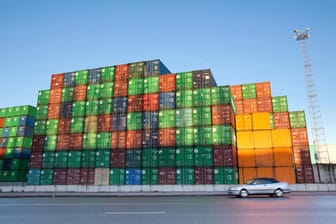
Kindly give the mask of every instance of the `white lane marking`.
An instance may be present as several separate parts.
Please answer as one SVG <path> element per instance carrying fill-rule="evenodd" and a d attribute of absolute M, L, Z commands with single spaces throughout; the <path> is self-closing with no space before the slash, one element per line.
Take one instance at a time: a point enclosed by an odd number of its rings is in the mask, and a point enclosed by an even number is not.
<path fill-rule="evenodd" d="M 161 215 L 166 214 L 166 212 L 105 212 L 105 215 Z"/>
<path fill-rule="evenodd" d="M 15 203 L 12 204 L 0 204 L 0 207 L 15 206 L 82 206 L 101 205 L 120 206 L 137 206 L 150 205 L 148 206 L 157 205 L 155 206 L 162 205 L 176 205 L 176 203 Z"/>

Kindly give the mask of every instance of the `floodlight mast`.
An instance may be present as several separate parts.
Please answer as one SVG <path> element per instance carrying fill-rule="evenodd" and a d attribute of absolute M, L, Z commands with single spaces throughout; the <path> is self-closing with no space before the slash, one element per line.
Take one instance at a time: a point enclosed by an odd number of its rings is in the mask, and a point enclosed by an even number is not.
<path fill-rule="evenodd" d="M 305 32 L 302 32 L 296 29 L 294 30 L 295 34 L 295 39 L 301 42 L 301 46 L 304 64 L 305 79 L 306 85 L 307 96 L 309 101 L 309 105 L 311 126 L 313 141 L 314 146 L 316 150 L 315 153 L 316 162 L 319 164 L 330 164 L 330 160 L 329 156 L 323 124 L 320 109 L 318 96 L 313 76 L 311 63 L 310 60 L 306 41 L 310 36 L 309 32 L 311 28 L 306 28 Z M 320 182 L 321 180 L 319 176 Z"/>

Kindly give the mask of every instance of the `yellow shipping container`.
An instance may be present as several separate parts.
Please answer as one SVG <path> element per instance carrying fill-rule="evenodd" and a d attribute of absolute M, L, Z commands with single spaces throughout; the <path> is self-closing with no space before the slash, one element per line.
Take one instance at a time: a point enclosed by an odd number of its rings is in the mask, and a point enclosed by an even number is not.
<path fill-rule="evenodd" d="M 254 148 L 254 143 L 253 132 L 251 131 L 237 131 L 237 145 L 238 149 L 249 149 Z"/>
<path fill-rule="evenodd" d="M 269 130 L 271 129 L 270 114 L 271 113 L 265 112 L 256 112 L 252 114 L 252 120 L 253 130 Z"/>
<path fill-rule="evenodd" d="M 255 149 L 256 163 L 256 167 L 270 167 L 274 166 L 273 148 L 269 148 L 267 149 Z"/>
<path fill-rule="evenodd" d="M 249 180 L 255 177 L 256 177 L 256 168 L 239 168 L 239 183 L 241 184 L 245 183 Z"/>
<path fill-rule="evenodd" d="M 292 148 L 288 147 L 289 148 L 275 148 L 273 149 L 274 153 L 274 158 L 275 166 L 280 167 L 287 167 L 294 166 L 293 156 L 293 152 Z"/>
<path fill-rule="evenodd" d="M 252 118 L 251 114 L 237 114 L 235 118 L 236 118 L 236 130 L 239 131 L 248 131 L 252 130 Z"/>
<path fill-rule="evenodd" d="M 261 168 L 256 168 L 256 176 L 259 177 L 265 177 L 274 178 L 274 168 L 272 167 L 265 167 Z"/>
<path fill-rule="evenodd" d="M 253 149 L 245 149 L 241 150 L 238 150 L 238 166 L 241 167 L 256 167 L 256 161 L 255 150 Z"/>
<path fill-rule="evenodd" d="M 272 148 L 273 145 L 272 140 L 272 134 L 271 130 L 265 130 L 263 131 L 253 131 L 254 144 L 254 148 Z"/>
<path fill-rule="evenodd" d="M 296 183 L 295 178 L 295 171 L 293 167 L 275 167 L 275 178 L 280 181 L 288 182 L 290 184 L 294 184 Z"/>
<path fill-rule="evenodd" d="M 274 148 L 291 147 L 292 147 L 292 143 L 290 131 L 289 129 L 274 129 L 276 130 L 272 130 L 272 134 L 273 146 Z"/>

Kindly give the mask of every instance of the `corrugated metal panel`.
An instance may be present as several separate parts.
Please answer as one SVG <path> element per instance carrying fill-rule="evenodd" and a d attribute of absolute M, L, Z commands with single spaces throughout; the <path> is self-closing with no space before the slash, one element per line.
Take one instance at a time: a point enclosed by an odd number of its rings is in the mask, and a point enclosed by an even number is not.
<path fill-rule="evenodd" d="M 239 168 L 239 183 L 241 184 L 245 183 L 249 180 L 255 177 L 256 177 L 256 168 Z"/>
<path fill-rule="evenodd" d="M 291 166 L 287 167 L 275 167 L 275 178 L 279 180 L 280 181 L 286 182 L 290 184 L 294 184 L 296 183 L 295 178 L 295 172 L 293 167 Z"/>
<path fill-rule="evenodd" d="M 273 149 L 271 148 L 264 148 L 262 149 L 257 149 L 255 150 L 256 162 L 256 167 L 273 167 L 274 165 Z"/>
<path fill-rule="evenodd" d="M 289 148 L 275 148 L 273 149 L 274 157 L 274 165 L 277 167 L 287 167 L 292 166 L 294 165 L 293 156 L 293 152 L 292 148 L 288 147 Z"/>
<path fill-rule="evenodd" d="M 257 112 L 252 114 L 252 118 L 253 130 L 269 130 L 271 129 L 270 114 L 271 113 L 265 112 Z"/>
<path fill-rule="evenodd" d="M 291 134 L 289 129 L 274 129 L 276 130 L 272 130 L 272 135 L 273 147 L 278 148 L 287 147 L 291 147 L 292 145 Z"/>
<path fill-rule="evenodd" d="M 251 131 L 237 131 L 236 136 L 237 134 L 237 145 L 238 149 L 249 149 L 254 148 L 254 141 L 253 132 Z"/>
<path fill-rule="evenodd" d="M 272 143 L 272 134 L 271 130 L 266 130 L 264 131 L 253 131 L 254 145 L 255 148 L 272 148 L 273 144 Z"/>
<path fill-rule="evenodd" d="M 242 150 L 238 150 L 238 167 L 256 167 L 256 161 L 255 150 L 253 149 L 244 149 Z"/>
<path fill-rule="evenodd" d="M 236 130 L 239 131 L 249 131 L 253 129 L 252 122 L 252 118 L 251 114 L 238 114 L 235 116 L 236 124 Z"/>

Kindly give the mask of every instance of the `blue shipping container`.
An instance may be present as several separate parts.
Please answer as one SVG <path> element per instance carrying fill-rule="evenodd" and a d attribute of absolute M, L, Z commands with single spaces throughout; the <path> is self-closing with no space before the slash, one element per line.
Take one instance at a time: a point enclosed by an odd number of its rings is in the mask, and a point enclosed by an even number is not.
<path fill-rule="evenodd" d="M 97 69 L 93 69 L 89 70 L 88 80 L 89 84 L 97 84 L 101 82 L 101 78 L 102 70 L 101 68 Z"/>
<path fill-rule="evenodd" d="M 17 134 L 15 134 L 19 137 L 33 137 L 34 132 L 34 128 L 27 126 L 20 126 L 17 131 Z"/>
<path fill-rule="evenodd" d="M 74 87 L 75 85 L 75 74 L 77 73 L 73 72 L 68 72 L 70 73 L 64 73 L 63 84 L 63 88 L 70 87 Z"/>
<path fill-rule="evenodd" d="M 158 147 L 158 129 L 147 129 L 143 130 L 143 147 L 146 148 L 154 148 Z"/>
<path fill-rule="evenodd" d="M 117 98 L 113 98 L 113 112 L 116 113 L 125 113 L 127 112 L 128 98 L 129 97 L 115 97 Z"/>
<path fill-rule="evenodd" d="M 3 130 L 2 137 L 7 138 L 9 137 L 10 132 L 10 128 L 4 128 Z"/>
<path fill-rule="evenodd" d="M 160 98 L 159 103 L 160 109 L 175 109 L 176 105 L 176 93 L 174 92 L 163 92 L 165 93 L 160 93 Z"/>
<path fill-rule="evenodd" d="M 72 111 L 73 103 L 71 102 L 69 103 L 61 103 L 60 114 L 60 118 L 71 118 L 72 116 Z"/>
<path fill-rule="evenodd" d="M 125 113 L 116 113 L 118 114 L 113 114 L 112 119 L 112 130 L 115 131 L 121 131 L 126 130 L 126 128 L 127 114 Z"/>
<path fill-rule="evenodd" d="M 7 140 L 9 139 L 5 138 L 2 138 L 0 142 L 0 148 L 6 148 L 7 144 Z"/>
<path fill-rule="evenodd" d="M 35 118 L 31 116 L 20 116 L 19 119 L 19 126 L 25 126 L 34 127 L 35 123 Z"/>
<path fill-rule="evenodd" d="M 171 73 L 167 67 L 159 60 L 158 59 L 156 60 L 147 61 L 146 63 L 145 70 L 145 77 L 158 75 L 167 74 L 171 74 Z"/>
<path fill-rule="evenodd" d="M 127 168 L 126 171 L 125 180 L 125 184 L 128 185 L 141 185 L 141 168 Z"/>
<path fill-rule="evenodd" d="M 143 128 L 146 129 L 157 129 L 159 127 L 158 116 L 158 112 L 144 112 L 143 115 Z"/>

